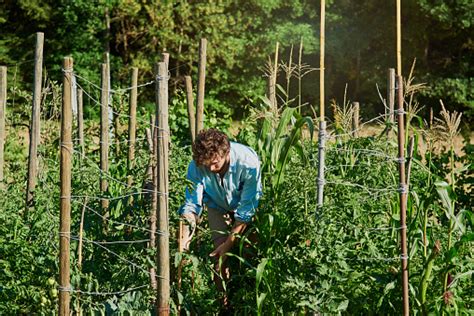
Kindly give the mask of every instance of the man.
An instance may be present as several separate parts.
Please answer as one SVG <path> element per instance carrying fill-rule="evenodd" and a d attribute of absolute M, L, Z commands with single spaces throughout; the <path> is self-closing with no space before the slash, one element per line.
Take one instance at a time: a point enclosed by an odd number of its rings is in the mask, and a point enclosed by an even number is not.
<path fill-rule="evenodd" d="M 229 273 L 225 263 L 225 254 L 231 250 L 252 220 L 262 193 L 261 185 L 260 164 L 257 154 L 250 148 L 244 145 L 229 141 L 225 134 L 215 129 L 202 130 L 197 136 L 192 148 L 193 154 L 193 159 L 188 168 L 187 179 L 191 181 L 192 185 L 186 189 L 186 201 L 179 211 L 180 215 L 189 223 L 191 227 L 195 227 L 197 220 L 202 213 L 204 204 L 207 206 L 209 224 L 215 249 L 209 256 L 217 258 L 216 269 L 220 275 L 215 275 L 214 279 L 219 289 L 223 291 L 221 275 L 225 281 L 229 278 Z M 184 247 L 186 250 L 192 237 L 192 233 L 185 233 Z M 223 304 L 227 304 L 225 297 Z"/>

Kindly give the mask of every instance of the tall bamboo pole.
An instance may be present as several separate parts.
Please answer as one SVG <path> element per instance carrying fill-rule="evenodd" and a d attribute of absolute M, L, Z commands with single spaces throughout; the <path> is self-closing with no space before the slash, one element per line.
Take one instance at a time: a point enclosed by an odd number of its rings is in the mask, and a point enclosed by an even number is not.
<path fill-rule="evenodd" d="M 6 102 L 7 98 L 7 66 L 0 66 L 0 188 L 3 188 L 4 184 L 4 147 L 6 134 L 5 127 Z"/>
<path fill-rule="evenodd" d="M 403 79 L 401 76 L 397 76 L 397 94 L 398 112 L 397 110 L 398 118 L 398 140 L 399 162 L 400 198 L 400 223 L 401 227 L 400 231 L 401 237 L 401 260 L 402 270 L 403 302 L 403 315 L 409 315 L 409 295 L 408 272 L 407 241 L 406 215 L 407 199 L 407 187 L 405 173 L 405 160 L 404 156 L 405 144 L 405 137 L 404 118 Z"/>
<path fill-rule="evenodd" d="M 158 235 L 158 240 L 157 244 L 158 248 L 157 255 L 157 272 L 159 276 L 158 283 L 156 309 L 158 315 L 169 315 L 170 283 L 169 248 L 169 231 L 168 208 L 169 204 L 168 193 L 168 161 L 169 139 L 168 110 L 168 72 L 166 63 L 162 62 L 156 66 L 157 80 L 157 100 L 156 112 L 155 137 L 157 164 L 157 171 L 158 187 L 154 187 L 158 195 L 157 226 L 158 230 L 163 233 Z"/>
<path fill-rule="evenodd" d="M 401 0 L 396 0 L 396 21 L 397 27 L 396 25 L 397 30 L 396 37 L 397 37 L 396 42 L 397 66 L 397 75 L 400 76 L 402 75 L 402 62 L 401 57 L 402 59 L 401 34 Z"/>
<path fill-rule="evenodd" d="M 79 88 L 78 90 L 77 88 L 77 115 L 78 127 L 78 140 L 81 152 L 81 155 L 84 156 L 85 154 L 84 133 L 83 111 L 83 90 Z"/>
<path fill-rule="evenodd" d="M 108 72 L 107 68 L 107 64 L 103 63 L 101 66 L 101 106 L 100 143 L 100 163 L 101 173 L 100 190 L 103 196 L 105 194 L 108 188 L 108 182 L 106 178 L 106 175 L 108 171 L 108 163 L 109 141 L 109 119 L 108 115 L 109 97 Z M 108 208 L 109 202 L 106 198 L 102 198 L 101 203 L 102 207 L 107 213 L 106 209 Z"/>
<path fill-rule="evenodd" d="M 38 32 L 36 36 L 35 63 L 34 78 L 34 87 L 33 96 L 32 113 L 30 127 L 30 140 L 29 149 L 28 172 L 26 204 L 29 207 L 33 201 L 37 175 L 38 171 L 38 160 L 37 156 L 38 146 L 40 139 L 40 114 L 41 98 L 42 76 L 43 53 L 44 33 Z"/>
<path fill-rule="evenodd" d="M 324 75 L 325 67 L 324 63 L 325 51 L 325 0 L 321 0 L 320 21 L 320 115 L 319 130 L 318 159 L 318 177 L 317 182 L 318 186 L 317 205 L 318 208 L 322 208 L 323 204 L 323 198 L 325 179 L 324 171 L 325 167 L 325 154 L 326 132 L 326 125 L 324 113 L 325 103 L 324 82 L 325 78 Z"/>
<path fill-rule="evenodd" d="M 192 85 L 191 76 L 185 76 L 186 96 L 187 103 L 188 117 L 190 132 L 192 143 L 194 143 L 195 138 L 196 134 L 195 115 L 194 101 Z"/>
<path fill-rule="evenodd" d="M 325 0 L 321 0 L 320 19 L 320 121 L 325 121 Z"/>
<path fill-rule="evenodd" d="M 196 118 L 196 126 L 195 131 L 197 135 L 202 129 L 204 125 L 203 121 L 204 111 L 204 106 L 205 84 L 206 65 L 207 55 L 207 38 L 201 38 L 199 46 L 199 54 L 198 77 L 197 103 L 196 109 L 197 107 Z"/>
<path fill-rule="evenodd" d="M 134 67 L 132 69 L 132 77 L 131 84 L 132 88 L 130 94 L 129 116 L 128 133 L 128 139 L 129 143 L 128 150 L 128 168 L 129 172 L 133 168 L 135 156 L 136 134 L 136 117 L 137 103 L 138 87 L 137 89 L 138 81 L 138 68 Z M 132 184 L 133 180 L 131 176 L 129 176 L 128 181 L 128 185 Z"/>
<path fill-rule="evenodd" d="M 72 103 L 71 92 L 73 65 L 73 60 L 69 57 L 65 57 L 63 63 L 64 74 L 63 77 L 63 93 L 62 104 L 61 127 L 61 147 L 60 170 L 60 179 L 61 183 L 60 194 L 60 229 L 59 233 L 60 241 L 60 251 L 59 304 L 59 315 L 64 316 L 70 314 L 70 223 L 71 201 L 71 176 L 72 144 L 72 111 L 71 107 Z"/>

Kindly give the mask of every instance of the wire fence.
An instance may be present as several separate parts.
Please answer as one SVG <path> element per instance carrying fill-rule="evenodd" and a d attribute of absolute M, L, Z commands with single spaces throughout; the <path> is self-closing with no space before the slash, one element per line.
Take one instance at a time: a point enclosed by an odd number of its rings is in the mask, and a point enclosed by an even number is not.
<path fill-rule="evenodd" d="M 98 217 L 104 222 L 115 225 L 119 225 L 139 230 L 145 233 L 152 233 L 153 231 L 146 227 L 112 219 L 105 215 L 80 200 L 106 200 L 111 201 L 122 200 L 138 196 L 149 195 L 155 193 L 159 195 L 167 195 L 167 192 L 157 192 L 143 187 L 141 190 L 115 196 L 80 194 L 74 194 L 69 197 L 73 203 Z M 84 242 L 90 245 L 100 248 L 143 274 L 151 275 L 148 269 L 123 256 L 116 251 L 111 250 L 109 246 L 127 246 L 135 244 L 144 245 L 149 243 L 151 239 L 123 240 L 110 240 L 104 241 L 94 240 L 64 232 L 61 236 L 66 236 L 71 240 Z M 375 199 L 401 192 L 406 192 L 407 188 L 392 184 L 384 187 L 373 187 L 349 181 L 324 180 L 324 185 L 352 187 Z M 325 149 L 327 153 L 346 153 L 354 155 L 369 156 L 381 159 L 384 163 L 401 163 L 401 158 L 384 151 L 367 149 L 341 148 L 335 146 Z M 78 150 L 72 149 L 72 154 L 77 156 L 89 167 L 95 170 L 100 178 L 104 177 L 120 186 L 125 190 L 130 189 L 129 183 L 113 176 L 108 172 L 104 172 L 94 160 Z M 150 287 L 150 284 L 121 290 L 108 292 L 92 291 L 86 291 L 70 288 L 57 288 L 61 291 L 75 292 L 85 295 L 96 295 L 100 296 L 115 295 L 121 295 Z M 391 113 L 383 114 L 363 123 L 356 129 L 349 132 L 328 134 L 324 136 L 329 140 L 353 136 L 355 132 L 362 131 L 366 125 L 378 122 L 392 114 L 399 114 L 398 110 Z M 84 77 L 74 73 L 75 77 L 85 84 L 81 84 L 76 81 L 76 86 L 82 89 L 84 94 L 91 100 L 93 104 L 100 107 L 104 106 L 93 95 L 94 93 L 84 88 L 86 84 L 102 92 L 101 87 Z M 370 227 L 361 226 L 357 228 L 373 233 L 397 231 L 407 227 L 405 226 L 396 227 L 390 226 Z M 107 90 L 108 92 L 118 94 L 127 92 L 135 88 L 144 88 L 156 83 L 156 79 L 134 86 Z M 365 257 L 347 258 L 347 260 L 370 261 L 380 261 L 389 262 L 401 260 L 401 256 L 389 258 L 379 257 Z M 364 166 L 364 162 L 358 162 L 353 164 L 342 164 L 329 166 L 325 169 L 328 173 L 341 168 L 351 168 Z M 137 119 L 139 123 L 148 128 L 154 127 L 154 123 L 149 120 Z M 119 117 L 130 119 L 130 115 L 115 111 L 111 111 Z M 137 138 L 134 142 L 148 142 L 148 137 Z M 131 141 L 127 139 L 114 142 L 127 144 Z M 159 230 L 153 233 L 159 235 L 170 234 Z M 72 142 L 76 143 L 80 140 L 75 138 Z M 106 108 L 110 110 L 108 103 Z M 162 276 L 155 276 L 162 279 Z"/>

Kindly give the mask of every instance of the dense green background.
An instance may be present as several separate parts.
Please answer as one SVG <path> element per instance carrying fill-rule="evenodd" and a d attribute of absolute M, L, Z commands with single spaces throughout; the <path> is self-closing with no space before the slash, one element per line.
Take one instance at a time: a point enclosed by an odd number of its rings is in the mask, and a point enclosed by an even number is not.
<path fill-rule="evenodd" d="M 171 1 L 156 0 L 148 1 L 101 0 L 97 1 L 7 0 L 0 3 L 0 63 L 10 66 L 10 81 L 16 74 L 15 82 L 28 88 L 32 80 L 35 31 L 45 32 L 45 66 L 53 80 L 60 80 L 59 70 L 63 56 L 70 55 L 74 57 L 77 72 L 97 82 L 103 53 L 109 48 L 113 65 L 112 78 L 115 85 L 129 85 L 130 67 L 139 66 L 141 81 L 150 80 L 153 64 L 165 49 L 171 56 L 170 66 L 172 76 L 182 85 L 181 75 L 191 74 L 196 82 L 198 42 L 201 37 L 208 38 L 207 94 L 233 108 L 237 116 L 265 90 L 265 80 L 262 69 L 277 40 L 281 43 L 281 60 L 288 61 L 291 45 L 295 45 L 294 62 L 301 37 L 304 41 L 304 62 L 314 67 L 319 67 L 319 1 L 297 0 Z M 407 75 L 413 60 L 417 59 L 415 75 L 417 82 L 427 82 L 429 87 L 420 93 L 422 105 L 439 107 L 438 99 L 443 98 L 448 107 L 462 111 L 474 109 L 473 95 L 474 3 L 470 0 L 447 1 L 403 0 L 402 5 L 403 43 L 403 73 Z M 380 102 L 375 91 L 376 82 L 384 90 L 386 69 L 396 65 L 395 48 L 395 1 L 342 1 L 327 1 L 326 44 L 326 77 L 327 97 L 341 99 L 347 82 L 349 99 L 362 102 L 364 110 L 368 115 L 380 111 Z M 304 78 L 303 101 L 317 106 L 319 78 L 317 71 Z M 106 30 L 106 11 L 110 19 L 110 32 Z M 290 98 L 297 95 L 296 87 L 292 87 Z M 279 79 L 285 84 L 282 74 Z"/>

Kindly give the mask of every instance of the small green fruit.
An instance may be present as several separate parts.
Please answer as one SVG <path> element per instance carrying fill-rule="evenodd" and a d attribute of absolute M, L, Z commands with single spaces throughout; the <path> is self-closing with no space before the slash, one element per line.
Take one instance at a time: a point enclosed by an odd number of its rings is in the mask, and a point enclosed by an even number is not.
<path fill-rule="evenodd" d="M 44 306 L 47 302 L 47 298 L 43 296 L 42 298 L 41 296 L 41 305 Z"/>
<path fill-rule="evenodd" d="M 50 278 L 47 280 L 47 283 L 49 286 L 53 286 L 55 283 L 55 279 L 54 278 Z"/>
<path fill-rule="evenodd" d="M 58 290 L 55 288 L 51 288 L 53 289 L 50 289 L 49 293 L 51 297 L 57 297 L 58 293 Z"/>

